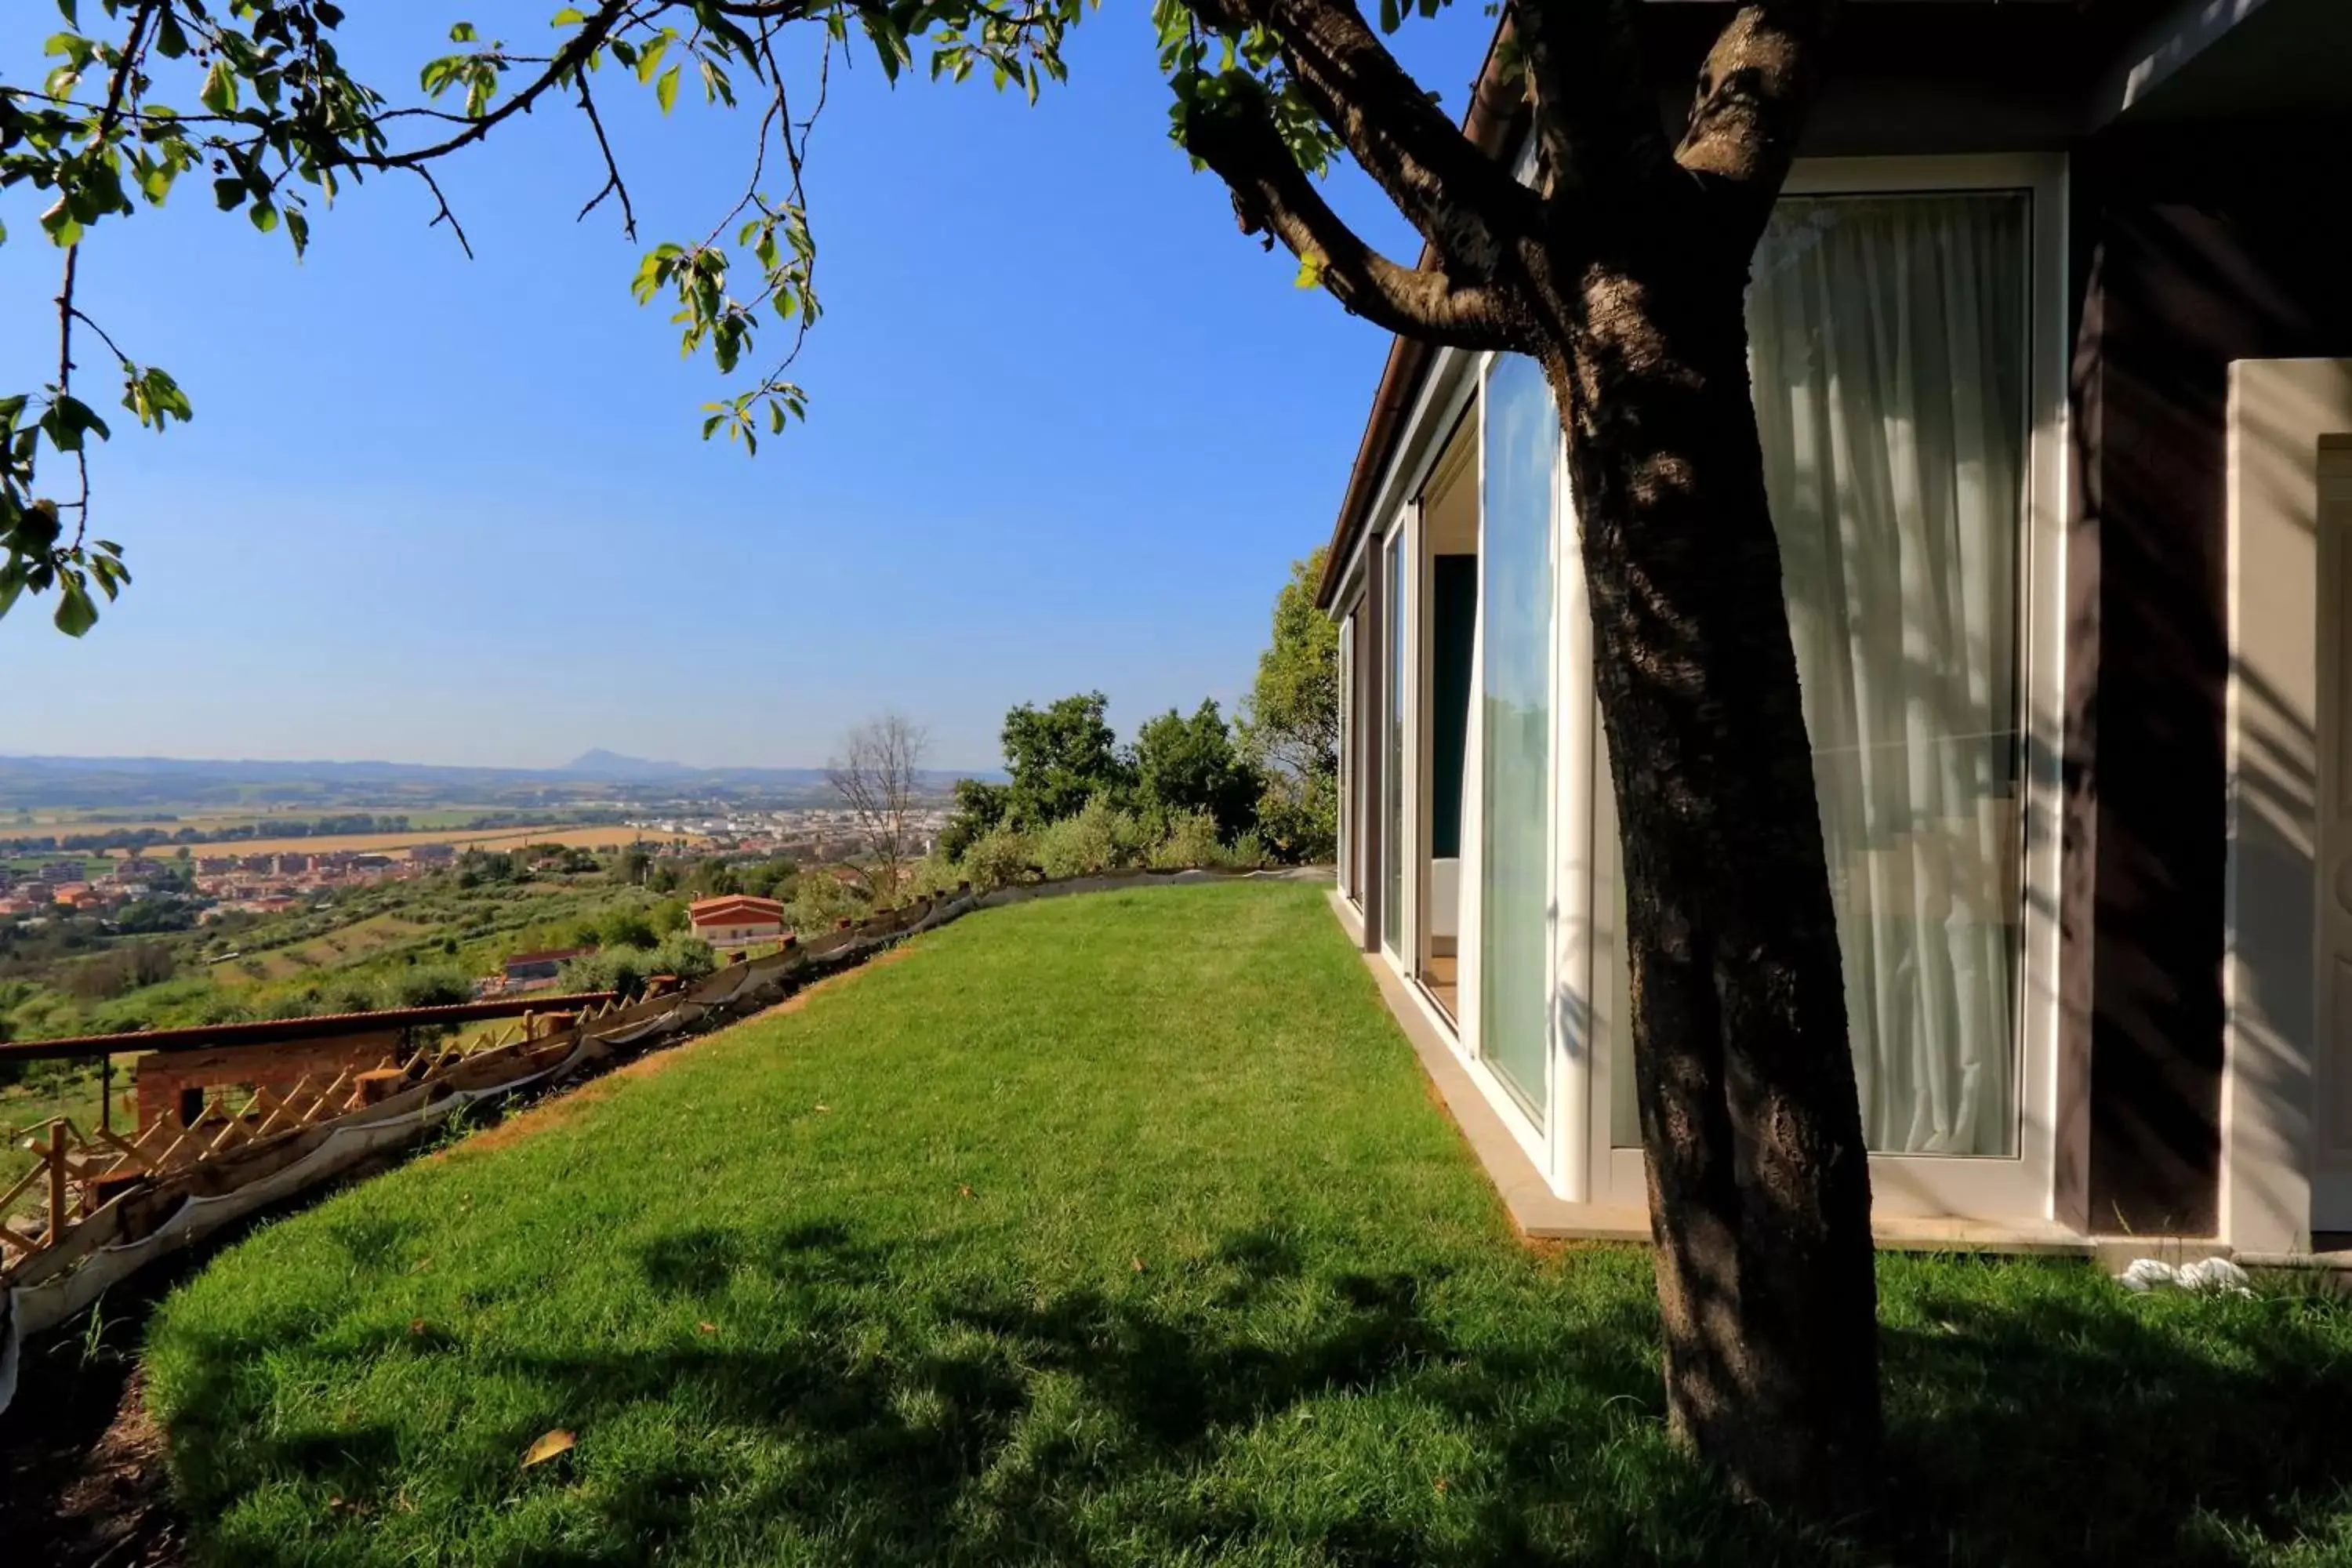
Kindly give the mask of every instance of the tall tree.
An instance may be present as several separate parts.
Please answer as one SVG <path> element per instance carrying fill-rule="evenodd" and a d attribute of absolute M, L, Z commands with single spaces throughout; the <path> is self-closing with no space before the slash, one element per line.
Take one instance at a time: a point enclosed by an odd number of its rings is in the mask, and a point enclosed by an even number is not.
<path fill-rule="evenodd" d="M 1505 0 L 1503 21 L 1535 156 L 1531 179 L 1464 133 L 1384 46 L 1406 8 L 1385 0 L 1377 29 L 1349 0 L 1155 0 L 1178 141 L 1229 185 L 1243 229 L 1281 242 L 1310 281 L 1382 329 L 1435 344 L 1531 356 L 1551 386 L 1575 486 L 1595 633 L 1597 683 L 1624 837 L 1635 1050 L 1673 1429 L 1749 1491 L 1817 1508 L 1839 1508 L 1868 1486 L 1879 1437 L 1867 1175 L 1824 853 L 1746 364 L 1745 276 L 1796 146 L 1838 0 L 1745 0 L 1714 40 L 1678 135 L 1663 126 L 1638 36 L 1642 0 Z M 328 0 L 94 0 L 109 30 L 86 32 L 68 0 L 42 86 L 0 88 L 0 181 L 57 191 L 41 226 L 63 254 L 57 379 L 37 394 L 0 399 L 0 611 L 23 592 L 55 593 L 58 626 L 79 636 L 124 580 L 121 549 L 92 533 L 87 448 L 107 426 L 75 388 L 76 333 L 95 334 L 115 361 L 125 407 L 156 428 L 191 413 L 177 382 L 107 339 L 77 294 L 76 258 L 91 227 L 207 171 L 216 204 L 306 245 L 309 200 L 383 171 L 423 179 L 455 233 L 432 168 L 535 107 L 573 103 L 604 174 L 590 207 L 610 201 L 634 233 L 630 196 L 595 104 L 615 65 L 670 105 L 690 68 L 709 100 L 757 103 L 761 179 L 707 237 L 648 251 L 636 280 L 641 299 L 674 298 L 687 342 L 733 372 L 769 311 L 793 340 L 774 369 L 709 405 L 704 432 L 753 443 L 803 406 L 788 365 L 815 312 L 814 254 L 801 184 L 810 115 L 793 111 L 778 47 L 804 38 L 817 64 L 860 34 L 894 77 L 925 45 L 932 73 L 1037 89 L 1063 74 L 1062 42 L 1086 0 L 587 0 L 558 10 L 551 50 L 512 49 L 461 23 L 420 75 L 426 103 L 400 103 L 349 76 L 332 47 L 342 8 Z M 1313 174 L 1342 153 L 1360 165 L 1423 240 L 1411 266 L 1377 253 L 1323 199 Z"/>
<path fill-rule="evenodd" d="M 1276 600 L 1269 646 L 1261 653 L 1255 677 L 1237 724 L 1244 752 L 1265 780 L 1260 812 L 1262 832 L 1283 858 L 1322 861 L 1336 853 L 1339 723 L 1339 630 L 1336 622 L 1317 606 L 1317 590 L 1328 552 L 1320 547 L 1294 564 Z"/>
<path fill-rule="evenodd" d="M 1231 731 L 1214 700 L 1205 700 L 1189 719 L 1174 708 L 1139 726 L 1133 750 L 1138 802 L 1179 812 L 1205 811 L 1214 818 L 1220 837 L 1230 840 L 1254 826 L 1262 783 L 1255 770 L 1234 746 Z"/>
<path fill-rule="evenodd" d="M 908 866 L 921 855 L 916 816 L 919 795 L 919 769 L 929 742 L 925 731 L 894 711 L 856 728 L 845 739 L 842 754 L 827 763 L 827 784 L 854 817 L 866 855 L 856 867 L 877 909 L 896 905 Z"/>
<path fill-rule="evenodd" d="M 1106 719 L 1108 697 L 1097 691 L 1069 695 L 1040 708 L 1024 702 L 1009 710 L 1002 732 L 1002 745 L 1010 780 L 1004 795 L 1003 817 L 1017 826 L 1034 827 L 1075 815 L 1097 794 L 1122 803 L 1134 785 L 1131 762 L 1117 748 L 1115 733 Z"/>

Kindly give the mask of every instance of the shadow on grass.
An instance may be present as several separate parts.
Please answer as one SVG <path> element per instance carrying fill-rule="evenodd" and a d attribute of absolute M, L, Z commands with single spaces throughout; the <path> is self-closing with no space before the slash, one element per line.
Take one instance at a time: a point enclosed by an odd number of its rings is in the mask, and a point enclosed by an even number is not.
<path fill-rule="evenodd" d="M 1513 1333 L 1440 1304 L 1448 1272 L 1318 1273 L 1279 1236 L 1232 1237 L 1204 1307 L 1085 1288 L 1031 1297 L 984 1284 L 933 1289 L 896 1286 L 902 1250 L 830 1221 L 761 1236 L 709 1229 L 669 1236 L 637 1257 L 648 1285 L 688 1301 L 717 1300 L 746 1272 L 780 1289 L 789 1345 L 744 1351 L 718 1338 L 646 1353 L 495 1354 L 488 1370 L 541 1389 L 583 1433 L 677 1408 L 793 1457 L 749 1479 L 692 1443 L 646 1455 L 585 1495 L 594 1527 L 568 1529 L 510 1559 L 547 1567 L 740 1556 L 782 1527 L 828 1563 L 1084 1563 L 1173 1560 L 1374 1564 L 1562 1563 L 2223 1563 L 2254 1561 L 2297 1536 L 2327 1539 L 2352 1512 L 2352 1321 L 2342 1305 L 2315 1300 L 2218 1305 L 2132 1302 L 2064 1268 L 1957 1262 L 1897 1277 L 1883 1345 L 1893 1466 L 1885 1517 L 1823 1534 L 1737 1504 L 1664 1439 L 1648 1298 L 1622 1289 L 1560 1317 L 1557 1335 Z M 209 1518 L 250 1486 L 289 1484 L 381 1510 L 405 1478 L 392 1432 L 261 1432 L 239 1395 L 265 1346 L 209 1346 L 212 1378 L 173 1435 L 193 1514 Z M 1302 1515 L 1286 1467 L 1295 1422 L 1360 1401 L 1461 1436 L 1479 1473 L 1441 1509 L 1396 1470 L 1377 1421 L 1363 1440 L 1359 1507 Z M 321 1545 L 237 1533 L 216 1543 L 228 1561 L 260 1563 L 345 1560 Z M 495 1488 L 536 1432 L 520 1428 L 478 1444 Z M 350 1355 L 435 1354 L 441 1346 L 385 1341 Z M 1527 1299 L 1575 1289 L 1573 1257 Z"/>

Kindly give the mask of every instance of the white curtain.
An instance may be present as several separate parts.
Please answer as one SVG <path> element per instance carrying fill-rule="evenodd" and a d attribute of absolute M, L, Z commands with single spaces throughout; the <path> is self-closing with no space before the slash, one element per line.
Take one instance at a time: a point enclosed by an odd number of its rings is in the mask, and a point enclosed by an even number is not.
<path fill-rule="evenodd" d="M 2019 547 L 2025 453 L 2027 197 L 2018 193 L 1784 199 L 1758 254 L 1748 309 L 1756 399 L 1809 727 L 1843 950 L 1852 1037 L 1869 1146 L 1879 1152 L 1989 1156 L 2015 1152 L 2018 1080 L 2014 995 L 2020 929 Z"/>

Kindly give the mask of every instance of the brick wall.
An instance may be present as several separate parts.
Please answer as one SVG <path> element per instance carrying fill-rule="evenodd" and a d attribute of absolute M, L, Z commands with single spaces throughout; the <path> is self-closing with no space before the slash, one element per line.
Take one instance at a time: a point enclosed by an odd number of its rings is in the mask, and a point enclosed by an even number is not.
<path fill-rule="evenodd" d="M 138 1125 L 142 1132 L 161 1119 L 179 1119 L 184 1094 L 193 1091 L 209 1092 L 226 1085 L 248 1085 L 287 1095 L 307 1074 L 320 1089 L 345 1069 L 356 1073 L 377 1066 L 399 1048 L 400 1031 L 389 1030 L 373 1034 L 209 1051 L 146 1054 L 135 1064 Z"/>

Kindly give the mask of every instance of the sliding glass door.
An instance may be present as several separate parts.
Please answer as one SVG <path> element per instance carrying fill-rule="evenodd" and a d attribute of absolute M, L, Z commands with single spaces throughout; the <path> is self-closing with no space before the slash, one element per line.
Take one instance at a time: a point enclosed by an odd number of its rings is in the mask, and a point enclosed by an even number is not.
<path fill-rule="evenodd" d="M 1478 1054 L 1539 1127 L 1548 1118 L 1551 968 L 1553 621 L 1558 463 L 1560 432 L 1547 384 L 1533 360 L 1504 355 L 1492 363 L 1484 395 L 1479 610 L 1480 798 L 1481 802 Z"/>
<path fill-rule="evenodd" d="M 1354 753 L 1359 741 L 1357 726 L 1362 720 L 1356 696 L 1355 645 L 1358 613 L 1350 609 L 1339 625 L 1338 655 L 1339 742 L 1337 757 L 1336 875 L 1339 891 L 1350 901 L 1361 904 L 1360 879 L 1352 858 L 1357 847 Z"/>
<path fill-rule="evenodd" d="M 2021 191 L 1784 198 L 1757 254 L 1749 307 L 1755 392 L 1843 949 L 1852 1043 L 1870 1148 L 1885 1153 L 2001 1156 L 2016 1153 L 2019 1125 L 2018 980 L 2022 918 L 2020 559 L 2027 468 L 2031 197 Z"/>
<path fill-rule="evenodd" d="M 1383 803 L 1381 940 L 1392 953 L 1404 955 L 1404 778 L 1407 763 L 1406 701 L 1409 690 L 1406 631 L 1406 531 L 1400 527 L 1388 543 L 1385 557 L 1385 598 L 1381 625 L 1386 642 L 1383 714 L 1384 741 L 1381 784 Z"/>

